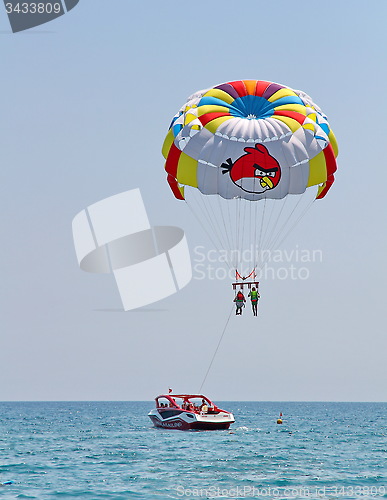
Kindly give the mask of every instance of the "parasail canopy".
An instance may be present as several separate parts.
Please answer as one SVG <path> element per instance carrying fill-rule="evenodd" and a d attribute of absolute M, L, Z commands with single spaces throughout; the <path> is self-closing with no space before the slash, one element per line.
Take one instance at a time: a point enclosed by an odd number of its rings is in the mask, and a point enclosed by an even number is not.
<path fill-rule="evenodd" d="M 215 195 L 215 199 L 234 200 L 235 206 L 234 212 L 230 211 L 230 207 L 223 208 L 220 200 L 210 206 L 207 201 L 202 204 L 198 218 L 209 222 L 211 236 L 217 239 L 217 248 L 242 248 L 249 244 L 261 247 L 273 247 L 288 229 L 300 219 L 300 197 L 314 187 L 311 200 L 323 198 L 333 184 L 338 152 L 337 143 L 326 116 L 307 94 L 281 84 L 258 80 L 239 80 L 225 83 L 194 93 L 173 118 L 163 146 L 168 182 L 176 198 L 186 200 L 185 186 L 189 186 L 204 195 Z M 255 258 L 245 268 L 245 272 L 249 272 L 258 265 Z M 284 210 L 284 204 L 290 197 L 297 201 L 288 203 L 288 207 Z M 243 206 L 239 203 L 245 200 L 249 202 L 264 201 Z M 230 267 L 239 269 L 240 263 L 236 260 Z M 275 203 L 273 207 L 266 206 L 270 202 Z M 260 210 L 252 206 L 262 205 Z M 214 214 L 219 208 L 219 215 Z"/>
<path fill-rule="evenodd" d="M 254 201 L 264 198 L 281 199 L 289 194 L 302 194 L 309 186 L 320 185 L 316 198 L 323 198 L 333 183 L 336 169 L 337 143 L 326 116 L 307 94 L 280 84 L 256 80 L 245 80 L 225 83 L 193 94 L 173 119 L 163 147 L 163 154 L 166 159 L 165 167 L 170 185 L 177 198 L 184 198 L 184 185 L 196 187 L 204 194 L 218 194 L 226 199 L 239 197 Z"/>

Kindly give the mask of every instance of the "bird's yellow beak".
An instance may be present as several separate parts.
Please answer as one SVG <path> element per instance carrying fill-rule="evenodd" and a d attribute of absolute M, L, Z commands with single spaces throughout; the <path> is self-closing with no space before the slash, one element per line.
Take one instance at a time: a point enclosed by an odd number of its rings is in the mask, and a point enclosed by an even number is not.
<path fill-rule="evenodd" d="M 272 189 L 274 185 L 271 179 L 268 176 L 264 176 L 260 181 L 261 187 L 264 188 L 269 187 L 267 188 Z"/>

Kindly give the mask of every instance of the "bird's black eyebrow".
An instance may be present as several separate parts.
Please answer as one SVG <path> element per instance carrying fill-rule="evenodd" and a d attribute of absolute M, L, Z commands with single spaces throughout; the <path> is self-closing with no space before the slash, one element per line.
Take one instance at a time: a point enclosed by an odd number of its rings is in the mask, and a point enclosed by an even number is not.
<path fill-rule="evenodd" d="M 263 167 L 257 164 L 254 164 L 254 167 L 259 170 L 265 172 L 274 172 L 278 171 L 278 167 L 266 168 Z"/>

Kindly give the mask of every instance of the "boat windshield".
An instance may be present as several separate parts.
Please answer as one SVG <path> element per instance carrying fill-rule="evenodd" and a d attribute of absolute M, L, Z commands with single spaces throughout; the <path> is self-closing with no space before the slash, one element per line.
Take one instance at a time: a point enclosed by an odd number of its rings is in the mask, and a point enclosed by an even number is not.
<path fill-rule="evenodd" d="M 171 398 L 171 400 L 164 396 L 161 396 L 156 399 L 157 406 L 160 408 L 170 408 L 178 406 L 179 407 L 180 406 L 178 401 L 175 400 L 175 398 Z"/>
<path fill-rule="evenodd" d="M 218 409 L 209 399 L 204 396 L 176 395 L 170 395 L 168 396 L 159 396 L 156 400 L 156 404 L 158 408 L 180 408 L 187 411 L 198 412 L 216 412 Z"/>

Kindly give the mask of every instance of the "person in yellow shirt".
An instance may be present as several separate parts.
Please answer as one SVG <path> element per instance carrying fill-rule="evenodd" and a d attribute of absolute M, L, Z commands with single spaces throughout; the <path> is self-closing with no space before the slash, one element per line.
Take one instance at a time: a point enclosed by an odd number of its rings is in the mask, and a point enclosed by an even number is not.
<path fill-rule="evenodd" d="M 260 296 L 259 292 L 253 286 L 249 294 L 248 295 L 250 298 L 252 306 L 253 315 L 256 316 L 258 315 L 258 308 L 257 310 L 258 302 Z"/>

